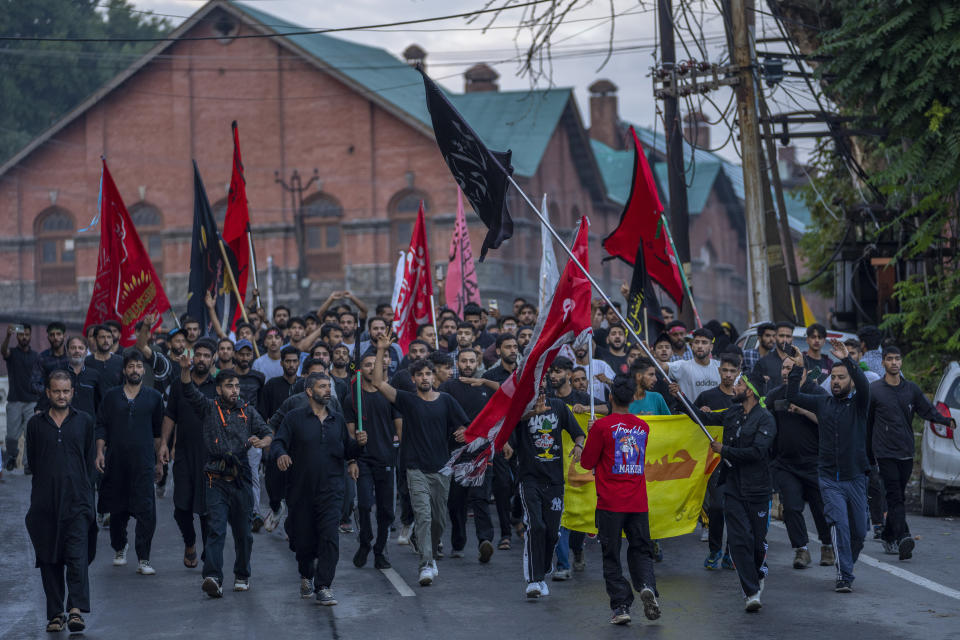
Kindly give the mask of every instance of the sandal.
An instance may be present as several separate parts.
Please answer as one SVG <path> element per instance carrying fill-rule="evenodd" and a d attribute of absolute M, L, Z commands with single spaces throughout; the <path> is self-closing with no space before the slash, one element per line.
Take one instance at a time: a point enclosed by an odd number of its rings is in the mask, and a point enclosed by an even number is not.
<path fill-rule="evenodd" d="M 194 552 L 189 552 L 185 549 L 183 561 L 185 567 L 190 568 L 195 568 L 199 565 L 197 553 L 194 546 Z"/>
<path fill-rule="evenodd" d="M 510 538 L 504 536 L 500 541 L 498 545 L 498 550 L 510 550 L 511 548 Z"/>
<path fill-rule="evenodd" d="M 67 626 L 70 632 L 82 632 L 85 628 L 85 622 L 80 614 L 81 613 L 70 613 L 69 616 Z"/>
<path fill-rule="evenodd" d="M 46 630 L 48 632 L 61 632 L 64 628 L 66 618 L 64 614 L 60 614 L 49 620 Z"/>

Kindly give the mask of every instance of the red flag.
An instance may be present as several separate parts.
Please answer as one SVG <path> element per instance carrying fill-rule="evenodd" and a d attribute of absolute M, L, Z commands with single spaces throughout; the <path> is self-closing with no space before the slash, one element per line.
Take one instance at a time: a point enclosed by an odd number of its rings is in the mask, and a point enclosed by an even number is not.
<path fill-rule="evenodd" d="M 532 347 L 521 363 L 500 387 L 464 433 L 467 445 L 455 451 L 444 472 L 453 472 L 455 480 L 464 485 L 479 486 L 495 451 L 501 450 L 524 413 L 534 406 L 538 389 L 544 381 L 549 367 L 563 346 L 571 343 L 584 332 L 590 329 L 591 285 L 585 274 L 570 260 L 567 264 L 556 288 L 548 314 L 541 314 L 531 341 Z M 583 217 L 572 250 L 582 265 L 588 266 L 588 221 Z M 468 460 L 473 452 L 480 452 Z"/>
<path fill-rule="evenodd" d="M 650 277 L 659 284 L 678 307 L 682 307 L 684 289 L 677 260 L 663 226 L 662 215 L 664 208 L 660 201 L 652 173 L 635 130 L 631 126 L 630 131 L 635 144 L 634 176 L 630 195 L 621 216 L 618 226 L 603 242 L 604 249 L 613 257 L 618 257 L 633 266 L 639 243 L 643 242 L 646 269 Z"/>
<path fill-rule="evenodd" d="M 157 318 L 154 328 L 161 324 L 160 315 L 171 308 L 160 281 L 142 244 L 104 160 L 102 170 L 100 202 L 100 224 L 101 236 L 96 279 L 84 326 L 84 334 L 91 325 L 100 324 L 108 320 L 117 320 L 122 326 L 120 344 L 125 347 L 136 343 L 135 324 L 148 313 L 156 314 Z"/>
<path fill-rule="evenodd" d="M 457 211 L 455 225 L 449 252 L 447 276 L 444 284 L 446 306 L 455 311 L 462 318 L 465 305 L 469 303 L 481 304 L 477 277 L 468 228 L 465 219 L 462 191 L 457 188 Z"/>
<path fill-rule="evenodd" d="M 233 311 L 231 317 L 222 319 L 225 330 L 233 331 L 238 320 L 242 318 L 240 306 L 245 303 L 251 252 L 249 214 L 239 141 L 237 124 L 235 120 L 232 125 L 234 143 L 232 175 L 228 195 L 228 200 L 222 235 L 225 243 L 232 249 L 236 262 L 235 274 L 241 299 Z"/>
<path fill-rule="evenodd" d="M 433 293 L 430 269 L 430 262 L 425 229 L 423 205 L 421 201 L 416 222 L 412 234 L 409 249 L 405 257 L 404 272 L 396 305 L 393 326 L 400 347 L 405 354 L 410 344 L 416 337 L 418 325 L 431 322 L 431 300 Z"/>

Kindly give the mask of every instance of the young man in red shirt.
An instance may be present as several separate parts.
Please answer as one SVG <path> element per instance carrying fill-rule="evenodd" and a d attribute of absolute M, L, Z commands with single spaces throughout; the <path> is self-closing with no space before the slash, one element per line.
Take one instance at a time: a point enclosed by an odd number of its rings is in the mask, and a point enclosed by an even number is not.
<path fill-rule="evenodd" d="M 627 562 L 634 589 L 639 591 L 646 618 L 652 621 L 660 617 L 654 571 L 653 543 L 650 537 L 646 485 L 644 471 L 649 425 L 628 411 L 636 389 L 634 381 L 626 375 L 618 375 L 613 382 L 610 398 L 613 413 L 593 423 L 579 463 L 586 469 L 593 469 L 596 477 L 597 505 L 596 520 L 603 561 L 603 574 L 613 613 L 610 623 L 622 625 L 631 621 L 629 609 L 634 600 L 630 582 L 623 576 L 620 559 L 621 535 L 625 535 L 628 543 Z"/>

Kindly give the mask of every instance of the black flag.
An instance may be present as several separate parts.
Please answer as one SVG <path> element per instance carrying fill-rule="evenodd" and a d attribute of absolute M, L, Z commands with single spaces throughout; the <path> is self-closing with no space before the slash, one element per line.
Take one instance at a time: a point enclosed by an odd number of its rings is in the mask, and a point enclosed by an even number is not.
<path fill-rule="evenodd" d="M 418 67 L 423 77 L 425 87 L 427 106 L 430 113 L 437 143 L 444 158 L 455 180 L 488 230 L 481 247 L 479 261 L 483 261 L 488 249 L 496 249 L 513 234 L 513 224 L 506 202 L 508 178 L 513 172 L 511 164 L 512 151 L 500 152 L 489 150 L 479 137 L 456 110 L 441 89 Z"/>
<path fill-rule="evenodd" d="M 211 292 L 216 302 L 215 307 L 222 326 L 229 328 L 230 314 L 237 304 L 226 275 L 221 246 L 225 249 L 229 260 L 235 264 L 231 249 L 222 241 L 195 161 L 193 162 L 195 194 L 193 231 L 187 305 L 187 314 L 198 321 L 205 335 L 212 333 L 212 325 L 205 302 L 206 292 Z"/>
<path fill-rule="evenodd" d="M 651 327 L 650 322 L 657 323 L 662 326 L 663 322 L 660 312 L 660 308 L 652 282 L 648 275 L 645 265 L 642 241 L 638 246 L 630 288 L 627 297 L 627 307 L 625 318 L 638 335 L 648 341 L 649 329 L 653 327 L 654 333 L 659 333 L 660 327 L 655 325 Z"/>

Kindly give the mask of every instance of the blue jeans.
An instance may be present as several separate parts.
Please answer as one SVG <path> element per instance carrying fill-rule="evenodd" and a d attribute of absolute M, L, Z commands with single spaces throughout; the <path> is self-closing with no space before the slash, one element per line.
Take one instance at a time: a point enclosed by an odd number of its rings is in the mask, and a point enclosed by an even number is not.
<path fill-rule="evenodd" d="M 228 482 L 214 480 L 205 487 L 208 533 L 204 549 L 203 577 L 215 577 L 219 582 L 223 583 L 223 552 L 227 527 L 229 523 L 233 536 L 236 556 L 234 566 L 234 574 L 236 578 L 249 578 L 251 572 L 250 565 L 253 538 L 250 525 L 253 495 L 250 486 L 238 486 L 236 481 Z"/>
<path fill-rule="evenodd" d="M 583 550 L 584 542 L 586 534 L 582 532 L 573 531 L 561 526 L 558 543 L 556 547 L 557 568 L 568 570 L 571 568 L 570 561 L 570 550 L 578 552 Z"/>
<path fill-rule="evenodd" d="M 819 484 L 824 506 L 824 514 L 828 524 L 832 526 L 832 535 L 837 561 L 837 580 L 854 581 L 853 567 L 863 547 L 868 523 L 867 506 L 867 477 L 864 475 L 848 481 L 831 479 L 823 476 L 819 476 Z"/>

